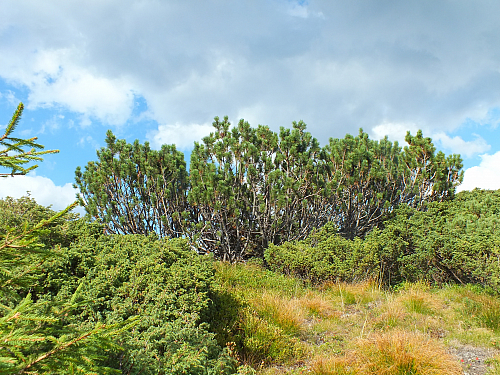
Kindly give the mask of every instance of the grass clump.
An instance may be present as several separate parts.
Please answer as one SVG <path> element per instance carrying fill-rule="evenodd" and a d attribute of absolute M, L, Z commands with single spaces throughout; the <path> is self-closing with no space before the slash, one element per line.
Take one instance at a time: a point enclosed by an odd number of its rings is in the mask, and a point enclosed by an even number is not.
<path fill-rule="evenodd" d="M 420 282 L 412 284 L 408 283 L 404 283 L 400 289 L 400 295 L 398 299 L 409 313 L 414 313 L 424 315 L 435 315 L 442 307 L 442 305 L 438 298 L 430 292 L 430 288 L 427 284 Z"/>
<path fill-rule="evenodd" d="M 243 356 L 246 362 L 256 365 L 267 365 L 277 363 L 289 364 L 298 359 L 303 358 L 306 354 L 305 348 L 296 337 L 291 336 L 285 332 L 279 327 L 266 320 L 246 311 L 242 321 L 244 352 Z"/>
<path fill-rule="evenodd" d="M 265 292 L 249 301 L 257 313 L 257 314 L 282 330 L 284 334 L 294 336 L 299 334 L 301 324 L 304 318 L 302 309 L 297 298 L 287 299 L 270 292 Z"/>
<path fill-rule="evenodd" d="M 367 338 L 355 340 L 352 347 L 343 357 L 324 358 L 320 357 L 314 360 L 311 367 L 311 373 L 316 375 L 345 374 L 405 375 L 457 375 L 462 373 L 456 359 L 447 353 L 443 346 L 421 334 L 417 332 L 407 332 L 399 330 L 396 330 L 381 334 L 373 334 Z"/>
<path fill-rule="evenodd" d="M 457 347 L 472 345 L 490 350 L 500 349 L 500 336 L 496 323 L 500 301 L 498 297 L 478 287 L 453 286 L 431 287 L 427 282 L 403 283 L 395 288 L 382 289 L 376 282 L 368 281 L 357 283 L 335 283 L 331 281 L 316 285 L 289 276 L 279 275 L 254 264 L 216 264 L 218 285 L 228 302 L 220 303 L 221 315 L 225 308 L 231 312 L 220 316 L 232 317 L 233 323 L 219 344 L 223 346 L 225 341 L 234 341 L 241 362 L 253 367 L 259 375 L 280 374 L 385 374 L 444 374 L 460 374 L 459 359 L 447 353 L 446 346 Z M 491 369 L 497 363 L 491 358 Z"/>
<path fill-rule="evenodd" d="M 237 264 L 231 265 L 222 263 L 216 263 L 218 285 L 220 290 L 227 294 L 225 299 L 238 302 L 227 305 L 221 302 L 219 313 L 221 318 L 232 317 L 233 322 L 231 331 L 220 332 L 219 337 L 223 336 L 224 340 L 235 342 L 242 361 L 255 367 L 267 366 L 278 363 L 291 363 L 307 357 L 307 347 L 300 342 L 301 327 L 306 311 L 301 303 L 301 297 L 307 294 L 307 289 L 300 280 L 270 272 L 258 265 L 252 264 Z"/>
<path fill-rule="evenodd" d="M 462 314 L 465 316 L 469 316 L 476 320 L 481 327 L 488 328 L 496 332 L 500 332 L 500 302 L 496 299 L 490 296 L 473 294 L 471 293 L 464 297 L 463 302 Z"/>

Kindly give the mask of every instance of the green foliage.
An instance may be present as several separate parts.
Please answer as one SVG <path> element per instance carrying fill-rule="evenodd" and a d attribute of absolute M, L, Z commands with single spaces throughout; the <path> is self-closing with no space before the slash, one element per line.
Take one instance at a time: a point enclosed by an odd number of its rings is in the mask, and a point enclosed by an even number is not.
<path fill-rule="evenodd" d="M 18 125 L 21 118 L 24 107 L 23 103 L 20 103 L 17 108 L 3 135 L 0 138 L 0 146 L 4 148 L 0 150 L 0 167 L 6 168 L 12 171 L 9 173 L 0 173 L 0 177 L 4 177 L 18 175 L 24 175 L 38 167 L 38 165 L 33 165 L 27 168 L 23 166 L 33 161 L 42 161 L 42 155 L 60 152 L 57 150 L 36 151 L 39 150 L 43 150 L 43 146 L 35 142 L 37 137 L 26 139 L 12 137 L 12 134 Z M 24 150 L 27 147 L 32 148 L 28 151 Z"/>
<path fill-rule="evenodd" d="M 440 284 L 449 282 L 465 284 L 476 283 L 499 290 L 500 284 L 500 248 L 499 244 L 500 232 L 499 220 L 500 206 L 500 191 L 475 191 L 459 193 L 454 200 L 430 203 L 424 212 L 404 205 L 394 211 L 392 218 L 386 221 L 382 229 L 375 229 L 364 239 L 347 240 L 338 235 L 333 224 L 327 225 L 321 230 L 304 241 L 289 242 L 279 246 L 270 246 L 265 253 L 265 258 L 271 269 L 280 272 L 293 275 L 316 282 L 327 280 L 353 281 L 374 278 L 387 285 L 392 285 L 404 281 L 427 281 Z"/>
<path fill-rule="evenodd" d="M 126 322 L 121 322 L 115 325 L 99 325 L 89 330 L 84 330 L 78 325 L 70 324 L 69 319 L 75 308 L 76 291 L 70 298 L 56 303 L 45 301 L 33 301 L 30 291 L 34 290 L 40 275 L 40 270 L 54 254 L 51 246 L 67 242 L 67 238 L 62 235 L 64 223 L 75 203 L 59 213 L 41 207 L 28 197 L 17 200 L 8 198 L 0 201 L 0 343 L 0 374 L 47 373 L 71 374 L 80 373 L 114 373 L 112 369 L 102 364 L 101 360 L 106 352 L 118 346 L 111 340 L 123 330 L 131 326 Z M 37 167 L 36 164 L 26 169 L 23 165 L 34 160 L 41 160 L 41 155 L 58 151 L 34 151 L 44 147 L 34 142 L 36 138 L 24 140 L 11 136 L 19 121 L 23 108 L 22 102 L 13 117 L 0 141 L 6 148 L 0 152 L 0 166 L 11 169 L 10 176 L 24 174 Z M 29 151 L 22 150 L 25 146 L 34 147 Z"/>
<path fill-rule="evenodd" d="M 500 228 L 499 224 L 500 200 L 500 192 L 475 190 L 471 192 L 462 192 L 452 201 L 430 204 L 425 212 L 403 209 L 396 211 L 394 218 L 387 222 L 384 230 L 369 236 L 371 241 L 376 241 L 384 247 L 384 252 L 394 254 L 392 258 L 397 270 L 393 271 L 393 277 L 410 281 L 423 280 L 439 283 L 451 282 L 460 283 L 478 283 L 498 290 L 500 283 L 500 251 L 499 242 Z"/>
<path fill-rule="evenodd" d="M 101 364 L 103 353 L 118 347 L 111 339 L 120 333 L 127 325 L 123 323 L 105 326 L 100 325 L 88 330 L 71 323 L 69 318 L 75 311 L 76 292 L 64 300 L 54 303 L 38 300 L 34 302 L 30 290 L 35 290 L 41 274 L 41 270 L 55 254 L 46 244 L 61 241 L 57 231 L 64 217 L 74 205 L 50 217 L 50 212 L 42 210 L 30 199 L 23 198 L 17 201 L 11 199 L 3 200 L 0 206 L 4 211 L 0 232 L 0 337 L 2 344 L 0 351 L 0 373 L 8 374 L 33 372 L 40 373 L 86 373 L 90 372 L 109 373 L 113 372 L 110 368 Z M 38 221 L 37 215 L 48 218 L 35 223 L 29 221 Z M 25 217 L 16 217 L 15 212 L 22 212 Z M 53 229 L 55 236 L 48 234 Z M 18 222 L 19 226 L 9 227 Z"/>
<path fill-rule="evenodd" d="M 337 234 L 333 224 L 329 223 L 318 232 L 312 235 L 305 241 L 288 242 L 280 246 L 270 246 L 265 252 L 265 258 L 271 270 L 294 276 L 317 283 L 329 280 L 334 281 L 347 281 L 354 282 L 377 277 L 380 270 L 380 248 L 360 239 L 350 240 L 344 238 Z"/>
<path fill-rule="evenodd" d="M 83 301 L 71 321 L 89 330 L 101 324 L 115 324 L 125 321 L 131 317 L 139 317 L 138 324 L 131 330 L 123 332 L 118 341 L 122 349 L 109 354 L 104 362 L 110 367 L 131 374 L 228 374 L 236 372 L 236 362 L 227 350 L 221 351 L 207 321 L 212 314 L 213 303 L 211 298 L 216 292 L 214 288 L 214 270 L 211 258 L 199 256 L 191 250 L 185 240 L 157 240 L 154 235 L 104 235 L 99 225 L 87 224 L 81 226 L 81 234 L 67 249 L 63 249 L 61 256 L 45 268 L 45 276 L 40 282 L 43 292 L 42 299 L 52 296 L 57 300 L 66 300 L 83 279 L 79 294 Z"/>
<path fill-rule="evenodd" d="M 50 208 L 37 204 L 35 200 L 28 195 L 17 199 L 9 197 L 0 200 L 0 211 L 2 214 L 0 218 L 0 232 L 5 235 L 10 231 L 17 231 L 22 228 L 26 229 L 34 226 L 43 220 L 47 221 L 51 218 L 50 222 L 46 223 L 41 231 L 38 232 L 38 241 L 48 248 L 53 248 L 57 246 L 68 246 L 70 242 L 74 240 L 76 235 L 73 230 L 73 226 L 79 215 L 69 211 L 63 215 L 53 218 L 58 213 Z"/>
<path fill-rule="evenodd" d="M 159 151 L 152 150 L 147 142 L 143 146 L 136 140 L 132 145 L 122 140 L 117 140 L 110 130 L 106 137 L 107 147 L 97 151 L 98 162 L 89 162 L 83 172 L 78 166 L 76 173 L 76 185 L 80 191 L 80 201 L 89 215 L 105 224 L 108 232 L 114 234 L 147 234 L 155 232 L 161 236 L 180 237 L 183 233 L 181 226 L 180 216 L 186 207 L 187 173 L 183 154 L 176 150 L 175 146 L 163 145 Z"/>
<path fill-rule="evenodd" d="M 455 155 L 447 157 L 441 152 L 435 154 L 435 148 L 430 138 L 424 138 L 420 130 L 415 137 L 408 132 L 406 138 L 407 145 L 402 152 L 397 142 L 393 144 L 386 138 L 379 141 L 370 140 L 367 134 L 360 130 L 359 135 L 355 137 L 348 135 L 343 139 L 331 139 L 325 150 L 328 183 L 325 192 L 333 209 L 332 221 L 334 221 L 342 235 L 347 238 L 364 237 L 369 231 L 383 222 L 389 213 L 401 204 L 420 209 L 424 208 L 424 202 L 441 201 L 453 197 L 455 188 L 463 179 L 461 156 Z"/>
<path fill-rule="evenodd" d="M 457 154 L 447 157 L 441 152 L 436 153 L 431 139 L 423 137 L 420 131 L 415 137 L 408 133 L 406 139 L 408 146 L 403 149 L 386 138 L 380 141 L 371 140 L 361 129 L 358 136 L 347 135 L 344 139 L 332 139 L 323 149 L 307 130 L 305 122 L 294 122 L 292 129 L 281 128 L 277 134 L 261 124 L 255 129 L 242 119 L 233 127 L 226 116 L 222 121 L 217 116 L 213 122 L 214 132 L 195 145 L 191 156 L 189 177 L 186 172 L 182 154 L 176 151 L 174 146 L 163 146 L 161 151 L 152 151 L 148 144 L 140 145 L 137 141 L 132 145 L 115 138 L 110 131 L 106 136 L 107 147 L 98 152 L 98 161 L 88 163 L 84 173 L 79 167 L 76 172 L 76 184 L 82 192 L 81 202 L 92 217 L 105 224 L 109 233 L 157 233 L 161 236 L 184 237 L 201 253 L 213 253 L 217 258 L 233 262 L 255 256 L 261 257 L 268 246 L 304 239 L 315 229 L 330 221 L 334 222 L 342 236 L 349 239 L 362 237 L 379 225 L 401 204 L 422 210 L 427 202 L 442 201 L 453 197 L 456 185 L 462 180 L 461 159 Z"/>
<path fill-rule="evenodd" d="M 86 374 L 91 373 L 110 374 L 119 372 L 111 368 L 100 364 L 105 359 L 108 352 L 119 349 L 113 338 L 132 325 L 132 321 L 127 325 L 122 324 L 108 325 L 97 324 L 92 330 L 82 330 L 76 325 L 69 323 L 68 317 L 76 307 L 73 300 L 59 304 L 33 303 L 29 294 L 13 309 L 2 306 L 2 314 L 0 318 L 0 336 L 2 340 L 2 346 L 0 350 L 0 374 L 47 373 L 72 374 Z"/>
<path fill-rule="evenodd" d="M 318 142 L 305 130 L 306 126 L 303 122 L 293 123 L 293 130 L 281 128 L 279 135 L 271 131 L 268 127 L 260 125 L 255 129 L 242 120 L 232 129 L 227 117 L 221 122 L 217 116 L 213 124 L 215 131 L 203 139 L 203 143 L 196 143 L 191 155 L 190 170 L 191 187 L 188 197 L 196 220 L 189 225 L 187 234 L 202 252 L 210 252 L 222 259 L 232 261 L 242 259 L 250 254 L 260 255 L 269 244 L 278 244 L 288 240 L 304 238 L 313 228 L 321 225 L 325 222 L 320 209 L 324 200 L 321 196 L 320 183 L 317 164 L 320 151 Z"/>

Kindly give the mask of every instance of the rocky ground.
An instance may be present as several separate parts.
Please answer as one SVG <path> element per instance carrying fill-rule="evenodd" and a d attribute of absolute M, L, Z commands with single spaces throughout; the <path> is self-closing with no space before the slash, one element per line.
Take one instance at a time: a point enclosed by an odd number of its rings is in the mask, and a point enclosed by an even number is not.
<path fill-rule="evenodd" d="M 461 364 L 464 371 L 464 375 L 485 375 L 492 367 L 488 360 L 489 360 L 500 354 L 500 351 L 490 348 L 484 348 L 467 345 L 461 345 L 457 343 L 452 345 L 450 348 L 450 353 L 457 357 Z"/>

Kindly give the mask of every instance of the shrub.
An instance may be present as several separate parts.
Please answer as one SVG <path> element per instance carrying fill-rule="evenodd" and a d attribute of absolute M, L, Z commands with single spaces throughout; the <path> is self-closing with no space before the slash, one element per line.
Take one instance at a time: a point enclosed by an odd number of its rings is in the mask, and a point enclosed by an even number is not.
<path fill-rule="evenodd" d="M 66 300 L 54 303 L 34 302 L 30 291 L 36 284 L 39 274 L 39 269 L 47 260 L 56 255 L 51 248 L 51 242 L 59 242 L 54 236 L 58 231 L 54 229 L 74 206 L 70 206 L 58 213 L 42 208 L 29 198 L 17 200 L 9 199 L 0 201 L 0 343 L 0 374 L 6 374 L 37 373 L 35 374 L 116 373 L 112 368 L 98 365 L 108 350 L 118 347 L 110 340 L 122 330 L 131 327 L 121 323 L 114 325 L 97 325 L 89 330 L 84 330 L 78 325 L 71 324 L 69 317 L 75 310 L 75 294 Z M 38 138 L 22 139 L 11 136 L 18 124 L 24 107 L 21 102 L 0 139 L 0 168 L 10 169 L 10 173 L 0 173 L 0 178 L 26 174 L 38 166 L 29 164 L 33 161 L 42 161 L 42 155 L 59 152 L 57 150 L 39 151 L 44 147 L 34 141 Z"/>
<path fill-rule="evenodd" d="M 461 192 L 451 201 L 429 203 L 425 212 L 408 207 L 401 207 L 393 211 L 392 216 L 381 228 L 376 228 L 363 239 L 348 240 L 339 236 L 331 223 L 327 225 L 304 241 L 288 242 L 280 246 L 270 246 L 265 253 L 265 259 L 272 270 L 296 276 L 314 282 L 320 282 L 325 280 L 348 281 L 358 281 L 366 279 L 376 279 L 386 285 L 393 285 L 407 281 L 412 282 L 423 281 L 441 284 L 450 282 L 463 284 L 474 283 L 499 291 L 500 283 L 500 219 L 500 191 L 485 191 Z"/>
<path fill-rule="evenodd" d="M 378 242 L 383 248 L 383 252 L 390 255 L 393 260 L 392 275 L 394 279 L 392 283 L 405 280 L 413 282 L 423 280 L 440 284 L 449 282 L 462 284 L 475 283 L 498 290 L 500 283 L 500 265 L 498 261 L 500 256 L 500 221 L 498 217 L 500 210 L 500 191 L 481 191 L 477 189 L 471 192 L 460 192 L 453 201 L 428 204 L 426 212 L 419 212 L 408 208 L 396 210 L 393 218 L 385 223 L 385 228 L 381 231 L 370 234 L 366 240 Z"/>
<path fill-rule="evenodd" d="M 228 350 L 221 350 L 213 334 L 209 329 L 208 318 L 211 314 L 212 302 L 211 297 L 214 293 L 214 270 L 211 258 L 199 256 L 190 249 L 186 241 L 180 239 L 168 240 L 158 240 L 155 236 L 131 235 L 103 235 L 101 226 L 93 224 L 81 224 L 78 240 L 62 251 L 62 255 L 47 267 L 41 284 L 44 292 L 39 298 L 64 299 L 73 292 L 79 283 L 84 280 L 79 293 L 83 301 L 72 321 L 85 327 L 93 327 L 98 324 L 112 324 L 124 321 L 130 317 L 139 317 L 139 322 L 133 330 L 123 332 L 118 341 L 123 350 L 112 352 L 106 359 L 107 365 L 129 374 L 228 374 L 236 372 L 236 360 L 231 357 Z"/>
<path fill-rule="evenodd" d="M 359 281 L 377 277 L 380 269 L 380 256 L 378 247 L 359 239 L 351 240 L 346 239 L 337 234 L 334 226 L 330 223 L 304 241 L 288 242 L 280 246 L 270 245 L 265 252 L 265 259 L 271 270 L 294 276 L 317 283 L 329 280 L 336 281 Z"/>

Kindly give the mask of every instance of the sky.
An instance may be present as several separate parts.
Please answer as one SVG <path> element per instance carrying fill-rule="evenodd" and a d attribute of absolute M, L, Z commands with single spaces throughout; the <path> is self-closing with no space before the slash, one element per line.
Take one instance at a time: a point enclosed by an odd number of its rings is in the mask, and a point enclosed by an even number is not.
<path fill-rule="evenodd" d="M 253 125 L 264 124 L 277 131 L 281 127 L 290 127 L 293 121 L 303 120 L 314 137 L 324 146 L 330 137 L 338 138 L 357 133 L 361 127 L 375 139 L 388 137 L 403 143 L 407 129 L 414 133 L 420 128 L 445 154 L 460 153 L 464 161 L 465 179 L 459 189 L 500 189 L 500 2 L 483 0 L 357 1 L 327 0 L 209 0 L 203 1 L 169 0 L 96 0 L 78 1 L 0 0 L 0 132 L 8 124 L 19 102 L 24 102 L 25 110 L 15 135 L 22 137 L 35 137 L 48 149 L 60 149 L 60 154 L 47 156 L 37 169 L 28 176 L 0 179 L 0 198 L 7 196 L 19 197 L 28 191 L 40 203 L 60 210 L 75 199 L 74 170 L 96 159 L 96 150 L 104 146 L 105 133 L 110 128 L 117 137 L 130 141 L 149 142 L 155 149 L 165 143 L 174 144 L 184 153 L 187 161 L 194 142 L 209 134 L 214 117 L 228 115 L 232 124 L 243 118 Z"/>

